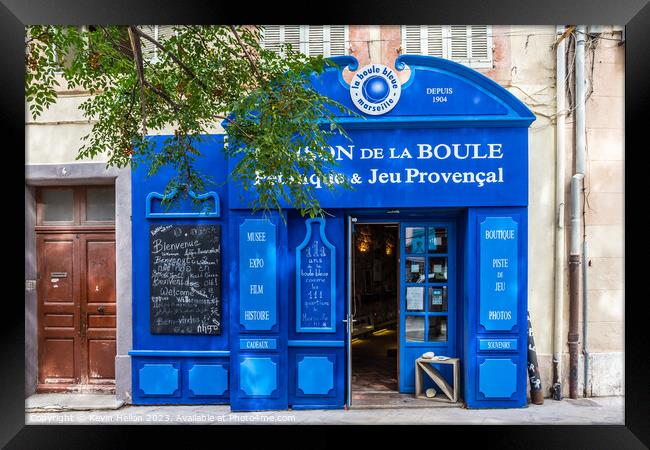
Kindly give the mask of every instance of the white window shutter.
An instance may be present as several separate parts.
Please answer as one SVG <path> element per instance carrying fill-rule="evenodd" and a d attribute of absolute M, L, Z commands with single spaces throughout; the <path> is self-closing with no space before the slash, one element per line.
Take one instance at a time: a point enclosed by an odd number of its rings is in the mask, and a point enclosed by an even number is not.
<path fill-rule="evenodd" d="M 174 27 L 175 26 L 169 25 L 161 25 L 159 26 L 158 27 L 158 39 L 168 39 L 174 35 L 175 34 Z"/>
<path fill-rule="evenodd" d="M 418 54 L 446 58 L 476 68 L 488 68 L 492 66 L 492 46 L 491 27 L 486 25 L 478 26 L 454 25 L 450 26 L 430 25 L 422 26 L 402 25 L 402 53 L 411 54 Z"/>
<path fill-rule="evenodd" d="M 280 52 L 281 36 L 281 25 L 266 25 L 263 27 L 262 38 L 262 47 L 267 50 L 276 52 Z"/>
<path fill-rule="evenodd" d="M 293 51 L 301 51 L 301 25 L 284 25 L 284 36 L 281 36 L 282 44 L 290 44 Z"/>
<path fill-rule="evenodd" d="M 320 25 L 310 25 L 307 32 L 308 36 L 307 51 L 307 55 L 311 56 L 324 55 L 325 53 L 325 43 L 324 26 Z"/>
<path fill-rule="evenodd" d="M 142 25 L 137 27 L 151 37 L 160 42 L 168 39 L 176 33 L 173 25 Z M 149 41 L 145 39 L 141 39 L 142 53 L 144 59 L 153 63 L 157 62 L 160 55 L 160 50 Z"/>
<path fill-rule="evenodd" d="M 141 39 L 141 46 L 143 59 L 150 61 L 154 61 L 156 57 L 157 53 L 157 49 L 152 43 L 145 39 Z M 137 27 L 138 29 L 157 40 L 158 26 L 154 25 L 142 25 Z"/>
<path fill-rule="evenodd" d="M 347 26 L 343 25 L 329 25 L 329 51 L 325 56 L 339 56 L 346 55 L 347 51 Z"/>
<path fill-rule="evenodd" d="M 470 53 L 469 58 L 473 61 L 486 61 L 490 59 L 491 48 L 488 44 L 488 26 L 471 26 L 470 46 Z"/>
<path fill-rule="evenodd" d="M 469 56 L 468 51 L 468 26 L 452 25 L 451 28 L 451 41 L 449 58 L 455 61 L 467 61 Z"/>
<path fill-rule="evenodd" d="M 417 25 L 403 25 L 402 28 L 402 32 L 403 40 L 402 47 L 403 53 L 408 54 L 423 54 L 422 35 L 421 30 L 421 26 Z"/>
<path fill-rule="evenodd" d="M 431 25 L 426 27 L 426 54 L 430 56 L 440 57 L 444 57 L 443 46 L 443 37 L 442 26 L 435 26 Z"/>

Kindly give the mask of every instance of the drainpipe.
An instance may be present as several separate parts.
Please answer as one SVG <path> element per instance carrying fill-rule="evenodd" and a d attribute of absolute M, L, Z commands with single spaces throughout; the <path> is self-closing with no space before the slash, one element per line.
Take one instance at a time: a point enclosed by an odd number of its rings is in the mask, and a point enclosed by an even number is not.
<path fill-rule="evenodd" d="M 565 239 L 564 220 L 565 205 L 564 201 L 565 189 L 564 178 L 565 174 L 565 89 L 566 67 L 565 63 L 566 49 L 566 41 L 562 37 L 565 26 L 557 26 L 557 36 L 560 40 L 556 48 L 556 166 L 555 203 L 557 210 L 556 221 L 555 256 L 554 266 L 555 278 L 553 348 L 553 376 L 552 397 L 556 400 L 561 400 L 562 366 L 563 340 L 562 336 L 563 318 Z"/>
<path fill-rule="evenodd" d="M 584 368 L 584 397 L 589 397 L 589 393 L 588 389 L 589 385 L 589 368 L 590 364 L 588 346 L 588 303 L 587 299 L 588 283 L 587 273 L 588 261 L 588 250 L 586 238 L 583 242 L 582 280 L 583 318 L 582 316 L 583 324 L 583 346 Z"/>
<path fill-rule="evenodd" d="M 574 399 L 578 398 L 578 356 L 579 334 L 579 287 L 581 250 L 580 249 L 580 214 L 581 210 L 580 197 L 583 187 L 585 156 L 585 85 L 584 62 L 585 26 L 578 26 L 576 37 L 576 74 L 575 78 L 576 90 L 576 135 L 575 172 L 571 181 L 571 238 L 569 263 L 570 267 L 570 314 L 568 339 L 570 358 L 569 388 L 570 398 Z"/>

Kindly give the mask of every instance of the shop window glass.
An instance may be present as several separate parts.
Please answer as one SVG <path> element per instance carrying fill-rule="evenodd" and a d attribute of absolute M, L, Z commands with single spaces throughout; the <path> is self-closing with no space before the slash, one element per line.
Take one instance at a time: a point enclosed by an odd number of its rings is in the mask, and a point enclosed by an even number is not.
<path fill-rule="evenodd" d="M 102 187 L 100 188 L 88 188 L 86 192 L 87 196 L 86 201 L 86 221 L 115 221 L 115 193 L 113 187 Z"/>
<path fill-rule="evenodd" d="M 446 227 L 428 227 L 428 253 L 447 253 L 448 244 L 447 231 Z"/>
<path fill-rule="evenodd" d="M 411 283 L 423 283 L 425 276 L 425 257 L 407 257 L 405 262 L 406 268 L 406 282 Z"/>
<path fill-rule="evenodd" d="M 424 317 L 422 316 L 406 316 L 405 327 L 406 341 L 411 342 L 424 342 L 424 328 L 425 330 Z"/>
<path fill-rule="evenodd" d="M 43 206 L 43 222 L 70 222 L 74 221 L 74 198 L 73 189 L 43 189 L 42 191 L 41 199 Z"/>
<path fill-rule="evenodd" d="M 447 316 L 429 316 L 428 319 L 429 324 L 427 334 L 427 341 L 447 341 Z"/>
<path fill-rule="evenodd" d="M 425 227 L 407 227 L 405 231 L 405 248 L 407 253 L 426 253 L 425 242 Z"/>
<path fill-rule="evenodd" d="M 429 257 L 428 270 L 429 273 L 428 278 L 428 282 L 446 282 L 448 274 L 447 273 L 447 257 Z"/>
<path fill-rule="evenodd" d="M 447 312 L 448 308 L 447 291 L 447 286 L 429 286 L 429 312 Z"/>

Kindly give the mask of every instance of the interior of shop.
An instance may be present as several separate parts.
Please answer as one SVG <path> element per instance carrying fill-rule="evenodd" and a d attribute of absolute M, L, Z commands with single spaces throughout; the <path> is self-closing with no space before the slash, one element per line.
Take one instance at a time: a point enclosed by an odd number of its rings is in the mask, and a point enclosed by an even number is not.
<path fill-rule="evenodd" d="M 352 266 L 352 285 L 353 299 L 352 312 L 354 319 L 352 337 L 352 392 L 394 392 L 398 390 L 398 319 L 399 229 L 397 224 L 357 224 L 355 227 Z"/>

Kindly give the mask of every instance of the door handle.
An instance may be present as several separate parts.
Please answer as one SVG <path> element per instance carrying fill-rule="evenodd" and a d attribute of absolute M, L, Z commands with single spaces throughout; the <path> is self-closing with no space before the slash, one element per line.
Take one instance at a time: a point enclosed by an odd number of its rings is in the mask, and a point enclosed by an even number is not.
<path fill-rule="evenodd" d="M 105 306 L 101 305 L 97 308 L 97 312 L 99 312 L 101 314 L 105 313 L 104 312 L 104 307 Z"/>

